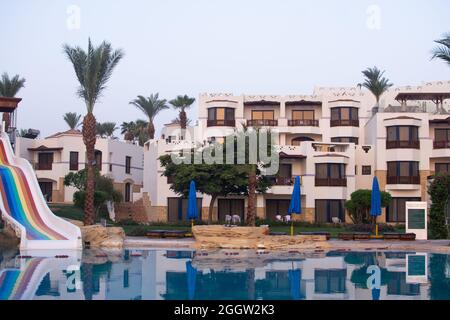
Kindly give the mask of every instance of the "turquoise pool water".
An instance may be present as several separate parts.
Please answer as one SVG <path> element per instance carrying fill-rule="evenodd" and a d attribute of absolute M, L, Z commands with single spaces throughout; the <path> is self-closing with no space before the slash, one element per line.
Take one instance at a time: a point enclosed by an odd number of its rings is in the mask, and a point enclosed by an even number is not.
<path fill-rule="evenodd" d="M 92 299 L 109 300 L 122 299 L 147 300 L 168 299 L 172 300 L 223 299 L 227 300 L 244 299 L 288 299 L 400 300 L 421 300 L 450 299 L 450 255 L 410 252 L 337 252 L 307 253 L 291 252 L 282 254 L 262 253 L 251 251 L 232 251 L 198 252 L 167 249 L 159 250 L 127 250 L 109 253 L 87 250 L 83 252 L 83 257 L 69 257 L 47 258 L 19 256 L 17 251 L 0 251 L 0 300 L 17 299 L 66 299 L 75 300 Z"/>

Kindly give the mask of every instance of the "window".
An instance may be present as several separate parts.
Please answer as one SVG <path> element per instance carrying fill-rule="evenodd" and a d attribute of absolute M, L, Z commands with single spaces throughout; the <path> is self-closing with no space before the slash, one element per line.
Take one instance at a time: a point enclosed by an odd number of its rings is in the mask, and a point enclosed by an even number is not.
<path fill-rule="evenodd" d="M 188 199 L 184 198 L 174 197 L 169 197 L 168 200 L 168 221 L 171 222 L 187 221 L 187 216 L 186 216 L 188 204 Z M 197 198 L 197 200 L 198 216 L 201 217 L 202 199 L 203 198 Z"/>
<path fill-rule="evenodd" d="M 95 150 L 95 166 L 97 169 L 97 170 L 101 171 L 102 169 L 102 152 L 99 150 Z"/>
<path fill-rule="evenodd" d="M 387 134 L 386 147 L 387 149 L 398 148 L 416 148 L 416 149 L 420 148 L 420 143 L 418 135 L 418 127 L 414 126 L 391 126 L 387 128 Z"/>
<path fill-rule="evenodd" d="M 292 164 L 288 163 L 280 163 L 279 166 L 278 174 L 276 174 L 276 175 L 269 177 L 275 181 L 275 185 L 291 185 L 293 184 L 292 179 Z"/>
<path fill-rule="evenodd" d="M 38 182 L 42 193 L 44 197 L 47 202 L 52 202 L 52 197 L 53 183 L 51 182 L 44 181 L 40 181 Z"/>
<path fill-rule="evenodd" d="M 316 200 L 315 205 L 315 222 L 322 223 L 331 223 L 333 217 L 338 217 L 343 223 L 345 220 L 345 213 L 344 204 L 345 200 Z"/>
<path fill-rule="evenodd" d="M 416 296 L 420 294 L 420 284 L 416 283 L 406 283 L 406 272 L 389 272 L 390 276 L 389 274 L 387 285 L 387 294 L 390 295 Z"/>
<path fill-rule="evenodd" d="M 294 146 L 298 146 L 302 143 L 300 142 L 309 141 L 314 141 L 314 139 L 309 137 L 296 137 L 291 140 L 291 145 Z"/>
<path fill-rule="evenodd" d="M 313 120 L 315 119 L 315 115 L 313 110 L 293 110 L 292 113 L 292 120 Z"/>
<path fill-rule="evenodd" d="M 413 161 L 396 161 L 392 162 L 387 162 L 387 184 L 420 184 L 419 167 L 419 162 Z"/>
<path fill-rule="evenodd" d="M 38 156 L 38 170 L 52 170 L 53 158 L 53 153 L 51 152 L 48 152 L 44 153 L 39 153 Z"/>
<path fill-rule="evenodd" d="M 274 120 L 274 111 L 272 110 L 261 111 L 259 110 L 252 110 L 252 120 Z"/>
<path fill-rule="evenodd" d="M 358 127 L 359 125 L 358 108 L 352 107 L 334 107 L 336 108 L 331 108 L 331 118 L 330 125 L 331 127 L 338 126 L 354 126 Z"/>
<path fill-rule="evenodd" d="M 125 184 L 124 201 L 126 202 L 130 202 L 131 200 L 131 183 L 127 183 Z"/>
<path fill-rule="evenodd" d="M 271 221 L 275 221 L 276 220 L 276 216 L 279 215 L 283 216 L 288 215 L 288 211 L 290 203 L 290 200 L 274 199 L 267 199 L 266 202 L 266 219 Z"/>
<path fill-rule="evenodd" d="M 369 165 L 363 165 L 362 168 L 362 175 L 371 175 L 371 166 Z"/>
<path fill-rule="evenodd" d="M 219 199 L 218 202 L 218 216 L 219 222 L 221 222 L 225 221 L 225 216 L 228 215 L 236 215 L 240 216 L 242 222 L 244 222 L 245 203 L 243 199 Z"/>
<path fill-rule="evenodd" d="M 130 174 L 131 172 L 131 158 L 130 156 L 126 156 L 125 159 L 125 172 L 126 174 Z"/>
<path fill-rule="evenodd" d="M 405 198 L 393 197 L 389 205 L 386 209 L 386 222 L 402 223 L 406 222 L 406 202 L 409 201 L 421 201 L 421 198 L 409 197 L 411 198 Z"/>
<path fill-rule="evenodd" d="M 69 170 L 74 171 L 78 171 L 78 159 L 79 153 L 77 152 L 72 152 L 74 151 L 70 152 L 69 166 Z"/>
<path fill-rule="evenodd" d="M 234 126 L 235 124 L 235 110 L 232 108 L 209 108 L 208 111 L 208 118 L 207 125 L 210 126 Z"/>
<path fill-rule="evenodd" d="M 436 163 L 435 166 L 435 174 L 450 174 L 450 163 Z"/>
<path fill-rule="evenodd" d="M 315 185 L 318 186 L 346 186 L 345 164 L 331 163 L 319 163 L 321 164 L 316 164 Z"/>
<path fill-rule="evenodd" d="M 332 139 L 331 137 L 331 142 L 344 143 L 355 143 L 353 144 L 358 145 L 359 140 L 358 137 L 333 137 Z"/>
<path fill-rule="evenodd" d="M 450 148 L 450 129 L 435 129 L 434 148 Z"/>

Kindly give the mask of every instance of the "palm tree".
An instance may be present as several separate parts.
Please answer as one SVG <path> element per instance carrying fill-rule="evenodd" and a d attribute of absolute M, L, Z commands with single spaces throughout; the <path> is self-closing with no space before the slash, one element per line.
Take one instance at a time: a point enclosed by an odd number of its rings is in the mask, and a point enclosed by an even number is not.
<path fill-rule="evenodd" d="M 24 87 L 25 79 L 20 77 L 19 75 L 15 75 L 14 77 L 10 78 L 6 72 L 2 74 L 0 81 L 0 96 L 5 97 L 15 97 L 18 92 Z M 8 131 L 8 127 L 10 126 L 10 113 L 4 111 L 2 119 L 5 123 L 5 131 Z"/>
<path fill-rule="evenodd" d="M 434 42 L 440 45 L 436 47 L 435 47 L 432 52 L 432 59 L 436 59 L 437 58 L 442 60 L 448 64 L 450 65 L 450 32 L 445 34 L 444 34 L 442 39 L 435 40 Z"/>
<path fill-rule="evenodd" d="M 0 96 L 7 97 L 15 97 L 19 90 L 23 88 L 26 80 L 24 78 L 20 78 L 18 74 L 13 77 L 11 79 L 7 73 L 3 73 L 1 77 L 0 84 Z"/>
<path fill-rule="evenodd" d="M 77 129 L 80 125 L 81 115 L 76 113 L 77 112 L 67 112 L 69 113 L 65 113 L 63 117 L 64 120 L 71 130 L 73 130 Z"/>
<path fill-rule="evenodd" d="M 153 122 L 154 119 L 158 113 L 162 110 L 169 108 L 166 103 L 167 103 L 167 99 L 159 99 L 159 95 L 158 93 L 152 94 L 147 98 L 143 96 L 139 95 L 136 99 L 130 102 L 130 103 L 138 108 L 146 115 L 148 119 L 148 123 L 147 128 L 149 139 L 154 139 L 155 128 Z"/>
<path fill-rule="evenodd" d="M 183 95 L 178 95 L 177 98 L 170 101 L 169 102 L 173 107 L 174 109 L 178 109 L 179 111 L 179 117 L 178 117 L 181 129 L 186 129 L 187 123 L 187 118 L 186 114 L 185 109 L 187 109 L 194 103 L 195 99 L 190 97 L 186 95 L 182 96 Z"/>
<path fill-rule="evenodd" d="M 102 132 L 103 132 L 105 137 L 108 138 L 115 139 L 114 134 L 114 133 L 118 128 L 115 122 L 105 122 L 101 124 L 102 128 Z"/>
<path fill-rule="evenodd" d="M 141 147 L 142 146 L 146 143 L 145 142 L 149 140 L 149 134 L 147 129 L 148 125 L 148 122 L 144 120 L 140 119 L 137 119 L 135 123 L 135 136 L 137 137 L 138 143 Z"/>
<path fill-rule="evenodd" d="M 129 121 L 131 122 L 123 122 L 121 125 L 121 134 L 125 135 L 124 136 L 124 140 L 129 141 L 133 141 L 135 140 L 136 124 L 134 121 Z"/>
<path fill-rule="evenodd" d="M 377 112 L 379 107 L 379 101 L 382 94 L 388 90 L 393 84 L 389 82 L 389 80 L 383 76 L 385 71 L 381 71 L 376 66 L 372 68 L 368 68 L 362 72 L 365 77 L 365 81 L 357 86 L 362 86 L 366 88 L 375 96 L 376 100 L 376 104 L 373 109 L 374 112 Z"/>
<path fill-rule="evenodd" d="M 122 58 L 124 54 L 122 50 L 113 50 L 111 44 L 105 41 L 95 48 L 89 38 L 88 45 L 88 50 L 86 51 L 79 47 L 71 47 L 67 44 L 63 46 L 64 53 L 71 62 L 80 85 L 77 94 L 86 104 L 87 113 L 84 118 L 82 131 L 84 143 L 86 147 L 87 161 L 86 165 L 87 169 L 86 197 L 85 204 L 84 221 L 85 225 L 92 225 L 94 222 L 94 173 L 95 153 L 96 131 L 96 120 L 93 113 L 95 105 L 102 93 L 106 88 L 106 84 L 110 78 L 114 69 Z"/>

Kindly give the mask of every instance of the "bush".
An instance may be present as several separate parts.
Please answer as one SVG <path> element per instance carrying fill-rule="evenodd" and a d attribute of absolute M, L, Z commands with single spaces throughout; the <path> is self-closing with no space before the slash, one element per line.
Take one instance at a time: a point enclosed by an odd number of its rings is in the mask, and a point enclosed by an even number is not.
<path fill-rule="evenodd" d="M 134 226 L 139 225 L 139 223 L 130 218 L 126 218 L 128 219 L 119 220 L 117 224 L 125 226 Z"/>
<path fill-rule="evenodd" d="M 429 223 L 429 227 L 430 237 L 433 239 L 447 239 L 449 235 L 449 231 L 446 220 L 446 211 L 450 196 L 450 175 L 439 175 L 434 177 L 434 179 L 428 189 L 429 194 L 432 202 L 429 215 L 430 219 Z"/>
<path fill-rule="evenodd" d="M 345 202 L 345 207 L 348 211 L 350 217 L 355 224 L 361 224 L 368 223 L 372 221 L 372 217 L 370 217 L 371 199 L 371 195 L 372 191 L 367 189 L 361 189 L 357 190 L 351 194 L 351 199 Z M 391 195 L 387 192 L 381 190 L 381 207 L 383 208 L 388 206 L 391 201 Z"/>
<path fill-rule="evenodd" d="M 136 225 L 136 226 L 127 231 L 127 236 L 146 236 L 147 233 L 149 229 L 144 225 Z"/>
<path fill-rule="evenodd" d="M 374 232 L 375 227 L 371 224 L 356 224 L 352 225 L 348 225 L 347 229 L 350 231 L 357 232 Z M 394 232 L 396 231 L 395 227 L 392 226 L 387 224 L 378 224 L 378 228 L 379 232 Z"/>

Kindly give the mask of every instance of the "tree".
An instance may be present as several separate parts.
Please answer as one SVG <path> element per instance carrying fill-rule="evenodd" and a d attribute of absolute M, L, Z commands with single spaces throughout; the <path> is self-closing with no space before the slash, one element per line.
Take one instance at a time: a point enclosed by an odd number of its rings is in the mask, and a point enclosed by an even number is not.
<path fill-rule="evenodd" d="M 445 34 L 444 34 L 441 39 L 435 40 L 434 42 L 438 44 L 432 51 L 432 59 L 439 59 L 445 62 L 449 65 L 450 65 L 450 32 Z"/>
<path fill-rule="evenodd" d="M 148 119 L 148 123 L 147 127 L 149 139 L 154 139 L 155 129 L 153 121 L 157 114 L 161 111 L 169 108 L 166 103 L 167 103 L 167 99 L 159 99 L 159 95 L 158 93 L 152 94 L 147 98 L 143 96 L 139 95 L 136 99 L 129 103 L 133 105 L 139 109 L 146 115 Z"/>
<path fill-rule="evenodd" d="M 114 131 L 118 129 L 115 122 L 106 122 L 102 123 L 97 123 L 96 126 L 96 134 L 102 138 L 108 138 L 115 139 L 114 135 Z"/>
<path fill-rule="evenodd" d="M 389 82 L 389 80 L 383 76 L 385 71 L 381 71 L 376 66 L 372 68 L 368 68 L 362 72 L 365 77 L 365 81 L 361 84 L 358 85 L 366 88 L 375 96 L 376 100 L 375 110 L 377 111 L 379 107 L 379 102 L 380 98 L 393 84 Z"/>
<path fill-rule="evenodd" d="M 2 74 L 0 81 L 0 96 L 5 97 L 15 97 L 19 91 L 23 88 L 26 81 L 24 78 L 20 78 L 19 74 L 14 76 L 15 77 L 10 78 L 8 74 L 6 72 Z"/>
<path fill-rule="evenodd" d="M 64 120 L 71 130 L 73 130 L 77 129 L 80 125 L 81 115 L 76 113 L 77 112 L 67 112 L 69 113 L 65 113 L 63 117 Z"/>
<path fill-rule="evenodd" d="M 371 222 L 370 212 L 371 202 L 371 190 L 365 189 L 357 190 L 351 194 L 351 199 L 345 202 L 345 207 L 348 211 L 351 219 L 355 224 L 365 224 Z M 381 191 L 381 207 L 383 208 L 387 207 L 390 203 L 392 198 L 389 192 Z"/>
<path fill-rule="evenodd" d="M 131 121 L 129 122 L 123 122 L 121 125 L 121 134 L 125 135 L 124 136 L 124 140 L 129 141 L 133 141 L 135 140 L 136 126 L 135 122 Z"/>
<path fill-rule="evenodd" d="M 198 191 L 211 196 L 208 214 L 208 223 L 212 222 L 213 209 L 216 199 L 220 196 L 227 196 L 231 194 L 238 195 L 248 195 L 251 190 L 248 185 L 250 169 L 252 165 L 242 164 L 236 164 L 237 152 L 237 135 L 233 135 L 235 152 L 234 153 L 234 164 L 222 164 L 216 163 L 210 164 L 206 164 L 202 156 L 202 152 L 210 153 L 215 156 L 224 156 L 225 150 L 222 145 L 214 145 L 207 147 L 205 151 L 201 149 L 197 150 L 192 150 L 188 157 L 192 159 L 203 159 L 200 164 L 192 164 L 184 163 L 178 164 L 174 163 L 171 155 L 164 155 L 159 158 L 161 165 L 164 169 L 163 175 L 172 178 L 170 189 L 186 197 L 188 193 L 190 181 L 194 179 Z M 264 192 L 271 186 L 272 182 L 269 178 L 261 174 L 261 170 L 256 169 L 255 192 Z M 254 225 L 254 217 L 253 224 L 248 222 L 252 220 L 247 218 L 247 224 Z"/>
<path fill-rule="evenodd" d="M 15 97 L 18 92 L 23 88 L 26 80 L 18 75 L 13 76 L 15 77 L 10 78 L 6 72 L 2 74 L 0 81 L 0 96 L 7 97 Z M 8 131 L 10 124 L 10 112 L 4 112 L 2 118 L 5 123 L 5 131 Z"/>
<path fill-rule="evenodd" d="M 87 161 L 86 165 L 87 171 L 86 202 L 84 208 L 84 221 L 85 225 L 90 225 L 94 223 L 94 173 L 95 153 L 96 131 L 96 120 L 93 113 L 95 105 L 106 88 L 106 85 L 111 76 L 114 69 L 122 58 L 124 54 L 122 50 L 113 50 L 111 44 L 105 41 L 95 48 L 89 38 L 87 52 L 79 47 L 71 47 L 67 44 L 63 46 L 64 53 L 72 64 L 77 78 L 80 85 L 76 94 L 85 102 L 87 113 L 84 118 L 82 131 L 83 137 L 83 141 L 86 147 Z"/>
<path fill-rule="evenodd" d="M 122 199 L 122 194 L 114 188 L 113 180 L 106 176 L 101 175 L 99 171 L 95 168 L 94 175 L 94 184 L 95 188 L 94 197 L 94 203 L 95 213 L 97 214 L 102 205 L 107 201 L 120 202 Z M 87 195 L 86 189 L 87 187 L 87 169 L 83 169 L 76 172 L 69 172 L 64 178 L 64 185 L 73 187 L 77 189 L 73 196 L 74 204 L 79 207 L 85 209 L 85 199 Z"/>
<path fill-rule="evenodd" d="M 195 98 L 192 98 L 186 95 L 178 95 L 176 98 L 168 102 L 174 107 L 172 108 L 179 110 L 179 117 L 178 117 L 181 129 L 186 129 L 187 125 L 187 116 L 185 110 L 189 108 L 195 101 Z"/>
<path fill-rule="evenodd" d="M 124 136 L 124 140 L 128 141 L 135 142 L 137 141 L 140 146 L 143 146 L 145 142 L 149 139 L 147 130 L 148 124 L 149 123 L 144 120 L 139 119 L 135 121 L 125 122 L 124 121 L 121 125 L 121 132 Z"/>
<path fill-rule="evenodd" d="M 449 230 L 446 219 L 446 213 L 448 206 L 450 202 L 450 175 L 439 174 L 435 176 L 428 189 L 431 201 L 431 206 L 429 215 L 430 221 L 429 220 L 430 237 L 433 239 L 447 239 L 449 236 Z"/>

